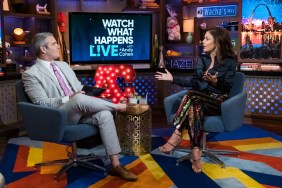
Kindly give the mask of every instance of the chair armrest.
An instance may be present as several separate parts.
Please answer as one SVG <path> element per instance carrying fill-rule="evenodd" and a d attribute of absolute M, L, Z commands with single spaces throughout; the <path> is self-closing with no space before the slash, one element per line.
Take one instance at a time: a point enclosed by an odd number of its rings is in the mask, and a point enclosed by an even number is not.
<path fill-rule="evenodd" d="M 247 95 L 245 92 L 243 92 L 234 96 L 223 102 L 221 106 L 222 116 L 222 120 L 225 127 L 225 131 L 232 131 L 238 128 L 242 125 L 242 121 L 244 113 L 244 109 L 245 107 Z"/>
<path fill-rule="evenodd" d="M 26 102 L 18 102 L 17 104 L 25 126 L 27 129 L 30 138 L 35 140 L 55 142 L 58 142 L 62 140 L 67 122 L 67 113 L 64 111 L 60 109 L 41 106 Z"/>
<path fill-rule="evenodd" d="M 184 90 L 166 97 L 164 100 L 165 114 L 166 112 L 167 123 L 172 126 L 173 125 L 173 121 L 176 113 L 182 101 L 183 97 L 187 94 L 187 90 Z"/>

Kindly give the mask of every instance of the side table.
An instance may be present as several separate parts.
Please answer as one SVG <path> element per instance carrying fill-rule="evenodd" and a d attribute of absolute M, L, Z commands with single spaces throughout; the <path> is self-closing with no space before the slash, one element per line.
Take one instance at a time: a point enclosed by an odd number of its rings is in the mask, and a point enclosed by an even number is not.
<path fill-rule="evenodd" d="M 116 112 L 116 117 L 115 117 L 117 132 L 121 147 L 121 154 L 128 155 L 141 155 L 149 153 L 151 150 L 151 137 L 152 119 L 152 115 L 150 107 L 147 111 L 141 114 L 137 115 L 126 114 L 123 112 Z"/>

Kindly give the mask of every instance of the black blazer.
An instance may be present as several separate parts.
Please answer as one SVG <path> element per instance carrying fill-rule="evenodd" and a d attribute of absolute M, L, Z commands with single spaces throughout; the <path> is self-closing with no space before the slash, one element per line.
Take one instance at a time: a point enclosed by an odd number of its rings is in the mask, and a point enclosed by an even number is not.
<path fill-rule="evenodd" d="M 221 94 L 228 94 L 233 84 L 233 79 L 235 75 L 237 61 L 232 57 L 227 57 L 223 59 L 223 63 L 221 66 L 217 60 L 216 60 L 213 68 L 208 71 L 212 74 L 216 74 L 214 73 L 218 72 L 218 76 L 216 85 L 212 85 L 212 84 L 202 79 L 204 73 L 209 67 L 211 63 L 211 59 L 209 55 L 201 55 L 198 59 L 192 79 L 188 81 L 178 77 L 174 77 L 172 84 L 173 83 L 179 85 L 183 87 L 191 87 L 195 90 L 200 91 L 204 91 L 216 93 Z"/>

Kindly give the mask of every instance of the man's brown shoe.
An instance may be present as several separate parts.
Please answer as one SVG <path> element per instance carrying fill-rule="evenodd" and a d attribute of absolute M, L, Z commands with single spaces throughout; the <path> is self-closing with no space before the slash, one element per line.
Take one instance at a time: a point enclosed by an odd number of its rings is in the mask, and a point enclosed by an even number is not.
<path fill-rule="evenodd" d="M 120 164 L 115 167 L 111 167 L 110 171 L 109 169 L 109 174 L 113 176 L 117 176 L 125 180 L 130 181 L 135 181 L 139 178 L 137 176 L 127 170 Z"/>
<path fill-rule="evenodd" d="M 149 109 L 149 105 L 143 104 L 127 104 L 125 112 L 126 114 L 135 115 L 139 115 L 145 112 Z"/>

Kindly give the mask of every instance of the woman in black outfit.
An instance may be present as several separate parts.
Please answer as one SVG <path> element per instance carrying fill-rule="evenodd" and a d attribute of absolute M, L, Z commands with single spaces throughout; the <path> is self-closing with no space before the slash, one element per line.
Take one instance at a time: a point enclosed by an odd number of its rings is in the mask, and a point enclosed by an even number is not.
<path fill-rule="evenodd" d="M 173 77 L 170 72 L 166 70 L 166 73 L 157 72 L 155 76 L 157 80 L 167 80 L 184 87 L 190 86 L 192 87 L 183 98 L 175 117 L 173 124 L 176 129 L 171 136 L 167 143 L 159 147 L 159 151 L 166 154 L 172 153 L 177 145 L 181 142 L 182 136 L 182 131 L 187 128 L 193 153 L 192 164 L 192 168 L 195 173 L 198 173 L 202 171 L 201 164 L 201 143 L 203 132 L 203 127 L 204 117 L 208 115 L 221 115 L 221 103 L 228 99 L 228 95 L 233 83 L 233 79 L 236 71 L 236 64 L 237 64 L 233 50 L 229 33 L 223 28 L 219 27 L 215 27 L 207 30 L 203 41 L 202 42 L 205 55 L 200 56 L 196 65 L 193 77 L 190 81 L 181 80 Z"/>

